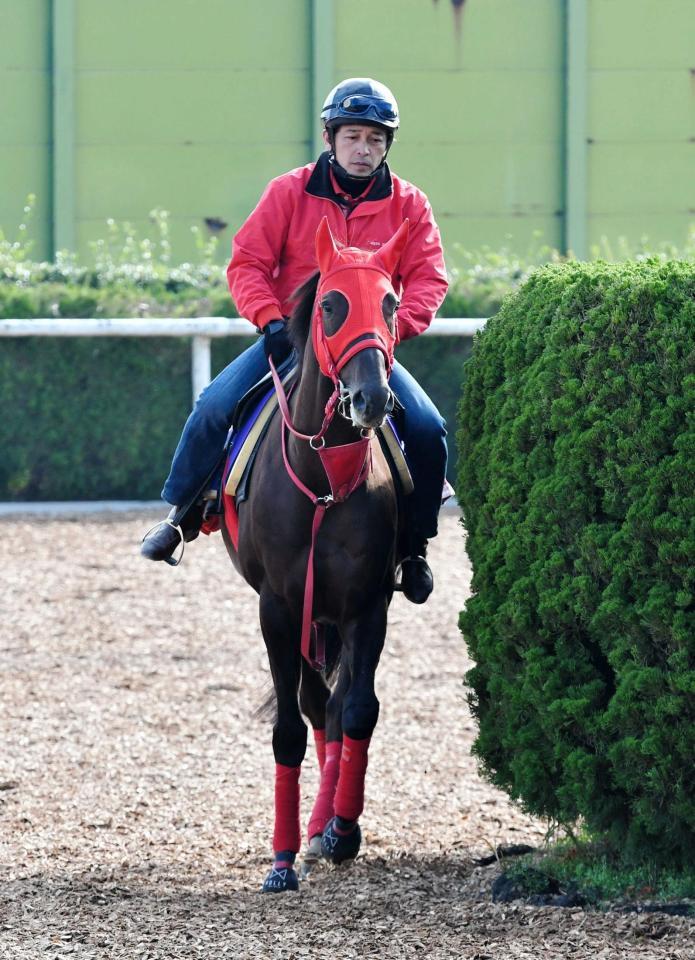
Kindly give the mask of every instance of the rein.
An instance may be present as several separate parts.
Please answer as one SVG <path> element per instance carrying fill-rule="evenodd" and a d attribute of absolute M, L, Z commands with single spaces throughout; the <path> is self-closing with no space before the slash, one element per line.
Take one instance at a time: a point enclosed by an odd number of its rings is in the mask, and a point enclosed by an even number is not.
<path fill-rule="evenodd" d="M 301 654 L 314 669 L 323 670 L 326 664 L 324 637 L 312 617 L 314 589 L 314 555 L 317 536 L 327 510 L 335 504 L 344 502 L 364 481 L 372 465 L 370 453 L 370 435 L 362 435 L 361 439 L 352 443 L 326 447 L 325 435 L 333 419 L 340 397 L 340 385 L 336 372 L 332 371 L 334 390 L 326 404 L 321 429 L 315 434 L 305 434 L 297 430 L 293 424 L 287 396 L 271 356 L 269 364 L 283 420 L 281 431 L 283 460 L 288 474 L 295 485 L 313 504 L 315 508 L 312 524 L 311 543 L 308 560 L 303 603 L 301 642 Z M 330 485 L 331 493 L 320 497 L 308 488 L 297 475 L 290 464 L 287 452 L 286 437 L 287 432 L 309 442 L 310 447 L 318 454 Z M 314 641 L 312 654 L 312 636 Z"/>

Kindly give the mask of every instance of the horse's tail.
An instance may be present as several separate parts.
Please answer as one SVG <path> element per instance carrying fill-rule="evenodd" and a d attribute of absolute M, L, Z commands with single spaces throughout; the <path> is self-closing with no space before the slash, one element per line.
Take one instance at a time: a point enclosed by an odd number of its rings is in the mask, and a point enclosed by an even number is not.
<path fill-rule="evenodd" d="M 336 673 L 339 666 L 342 648 L 342 642 L 336 626 L 332 624 L 324 626 L 325 632 L 325 646 L 326 660 L 325 675 L 326 681 L 330 684 Z"/>

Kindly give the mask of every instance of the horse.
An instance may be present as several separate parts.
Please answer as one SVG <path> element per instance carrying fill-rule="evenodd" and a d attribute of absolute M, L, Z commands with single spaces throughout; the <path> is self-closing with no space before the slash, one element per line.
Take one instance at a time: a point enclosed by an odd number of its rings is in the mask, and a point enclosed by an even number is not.
<path fill-rule="evenodd" d="M 369 744 L 380 712 L 373 681 L 386 636 L 388 608 L 395 588 L 401 522 L 398 492 L 375 432 L 395 406 L 388 380 L 397 336 L 397 306 L 392 277 L 408 235 L 408 220 L 377 252 L 337 246 L 325 217 L 315 236 L 319 271 L 298 291 L 289 329 L 298 360 L 298 379 L 288 402 L 274 364 L 270 363 L 282 415 L 273 417 L 255 462 L 247 499 L 238 506 L 238 550 L 223 523 L 223 538 L 234 566 L 259 595 L 259 617 L 274 687 L 276 710 L 272 741 L 275 761 L 274 861 L 262 887 L 265 893 L 299 889 L 295 860 L 301 846 L 299 776 L 307 745 L 306 717 L 312 726 L 320 770 L 320 787 L 306 828 L 310 848 L 304 865 L 311 865 L 320 855 L 335 864 L 358 855 Z"/>

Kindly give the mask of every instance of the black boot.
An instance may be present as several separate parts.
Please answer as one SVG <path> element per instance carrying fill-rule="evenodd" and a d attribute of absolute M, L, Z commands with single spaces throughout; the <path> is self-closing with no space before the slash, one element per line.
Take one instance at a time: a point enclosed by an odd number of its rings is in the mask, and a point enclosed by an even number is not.
<path fill-rule="evenodd" d="M 141 555 L 150 560 L 157 561 L 164 561 L 168 564 L 174 566 L 179 564 L 183 555 L 183 544 L 192 540 L 198 536 L 202 519 L 202 511 L 194 507 L 186 511 L 174 506 L 170 512 L 167 518 L 154 526 L 144 536 L 141 546 Z M 181 554 L 175 560 L 174 553 L 181 544 Z"/>
<path fill-rule="evenodd" d="M 401 577 L 400 588 L 408 600 L 419 605 L 426 602 L 433 589 L 433 576 L 426 558 L 427 540 L 420 539 L 414 542 L 410 555 L 401 561 Z"/>

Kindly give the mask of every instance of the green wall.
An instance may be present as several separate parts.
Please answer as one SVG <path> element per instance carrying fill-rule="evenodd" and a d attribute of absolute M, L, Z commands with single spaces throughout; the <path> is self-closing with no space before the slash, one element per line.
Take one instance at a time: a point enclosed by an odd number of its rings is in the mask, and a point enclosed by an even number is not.
<path fill-rule="evenodd" d="M 695 209 L 695 90 L 692 79 L 695 0 L 469 0 L 457 7 L 449 0 L 99 0 L 0 0 L 0 224 L 12 236 L 28 192 L 38 194 L 34 228 L 39 256 L 51 255 L 54 237 L 72 237 L 84 253 L 90 240 L 106 235 L 105 219 L 128 220 L 145 232 L 152 207 L 169 209 L 175 257 L 193 254 L 192 228 L 213 217 L 229 225 L 221 231 L 220 260 L 227 258 L 232 236 L 272 176 L 312 159 L 318 130 L 317 105 L 328 83 L 350 75 L 376 75 L 393 87 L 401 104 L 404 125 L 391 155 L 395 171 L 424 187 L 431 199 L 451 256 L 455 243 L 526 249 L 535 232 L 559 248 L 565 243 L 568 182 L 566 134 L 567 103 L 566 61 L 568 10 L 579 11 L 586 21 L 586 49 L 579 49 L 579 86 L 585 94 L 586 119 L 570 153 L 587 186 L 574 194 L 589 245 L 606 236 L 682 243 Z M 58 80 L 52 97 L 52 69 Z"/>
<path fill-rule="evenodd" d="M 636 241 L 645 233 L 652 240 L 683 241 L 689 224 L 695 222 L 695 0 L 594 0 L 589 5 L 589 110 L 588 114 L 589 238 L 595 245 L 604 234 L 613 240 L 622 234 Z"/>
<path fill-rule="evenodd" d="M 523 250 L 535 230 L 540 230 L 548 242 L 560 245 L 562 222 L 562 93 L 563 83 L 562 4 L 553 0 L 468 0 L 457 17 L 448 0 L 401 0 L 374 4 L 371 0 L 338 0 L 336 7 L 336 77 L 377 73 L 397 92 L 402 114 L 402 130 L 392 154 L 393 168 L 428 192 L 448 248 L 456 241 L 473 248 L 486 242 L 499 247 L 509 233 Z"/>
<path fill-rule="evenodd" d="M 43 258 L 51 253 L 52 192 L 51 187 L 52 153 L 50 0 L 0 0 L 0 225 L 14 240 L 28 193 L 35 193 L 37 197 L 32 235 L 36 241 L 32 256 Z"/>
<path fill-rule="evenodd" d="M 104 235 L 104 222 L 109 216 L 146 230 L 148 210 L 158 206 L 172 211 L 171 228 L 174 247 L 190 251 L 190 227 L 212 217 L 228 222 L 225 239 L 244 219 L 271 176 L 307 161 L 309 152 L 309 8 L 306 0 L 274 0 L 261 4 L 252 0 L 118 0 L 78 0 L 76 23 L 76 209 L 78 246 L 84 248 L 86 241 Z"/>

